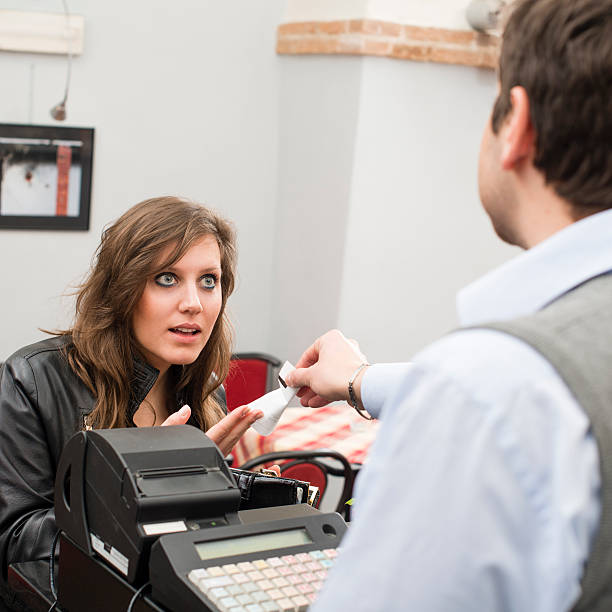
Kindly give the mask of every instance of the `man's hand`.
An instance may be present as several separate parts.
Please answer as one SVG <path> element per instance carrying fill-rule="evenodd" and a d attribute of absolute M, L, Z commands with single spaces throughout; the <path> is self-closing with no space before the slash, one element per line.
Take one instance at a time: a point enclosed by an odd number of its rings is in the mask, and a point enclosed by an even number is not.
<path fill-rule="evenodd" d="M 264 415 L 260 409 L 252 411 L 248 405 L 235 409 L 207 431 L 206 434 L 212 441 L 216 443 L 224 456 L 228 454 L 237 442 L 252 424 Z"/>
<path fill-rule="evenodd" d="M 291 387 L 301 387 L 297 394 L 301 399 L 302 405 L 318 408 L 336 400 L 348 400 L 348 381 L 357 368 L 363 363 L 367 362 L 366 358 L 361 352 L 356 341 L 348 340 L 339 330 L 332 330 L 316 340 L 313 345 L 306 350 L 297 363 L 295 371 L 287 375 L 286 382 Z M 354 387 L 358 400 L 360 397 L 360 377 L 355 382 Z"/>

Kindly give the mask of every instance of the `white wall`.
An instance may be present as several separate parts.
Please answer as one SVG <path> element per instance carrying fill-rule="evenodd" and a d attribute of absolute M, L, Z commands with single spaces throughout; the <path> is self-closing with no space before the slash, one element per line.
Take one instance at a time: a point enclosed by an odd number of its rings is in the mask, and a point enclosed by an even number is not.
<path fill-rule="evenodd" d="M 66 125 L 84 126 L 96 128 L 90 232 L 41 232 L 0 230 L 0 255 L 4 279 L 0 296 L 0 361 L 20 346 L 42 337 L 37 327 L 55 328 L 69 325 L 72 301 L 59 297 L 85 273 L 103 227 L 140 199 L 163 194 L 176 194 L 207 202 L 234 220 L 240 237 L 239 288 L 232 300 L 238 349 L 267 349 L 269 312 L 277 186 L 278 58 L 275 53 L 276 28 L 285 7 L 284 0 L 217 2 L 210 0 L 183 0 L 175 3 L 158 0 L 107 1 L 69 0 L 70 11 L 85 16 L 85 46 L 83 55 L 74 59 Z M 0 52 L 0 77 L 3 84 L 0 99 L 0 122 L 52 124 L 48 110 L 63 97 L 66 66 L 65 58 L 54 56 Z M 60 12 L 62 4 L 28 0 L 0 0 L 0 8 Z"/>
<path fill-rule="evenodd" d="M 323 21 L 330 20 L 355 19 L 364 18 L 367 13 L 368 7 L 370 0 L 288 0 L 286 10 L 283 17 L 283 22 Z"/>
<path fill-rule="evenodd" d="M 454 29 L 467 29 L 468 25 L 465 16 L 465 10 L 471 0 L 288 0 L 286 12 L 283 17 L 283 22 L 318 21 L 327 21 L 349 19 L 372 19 L 412 25 Z"/>
<path fill-rule="evenodd" d="M 358 117 L 362 62 L 360 58 L 316 57 L 289 57 L 282 58 L 279 128 L 279 181 L 276 246 L 270 331 L 272 352 L 282 357 L 296 359 L 319 332 L 338 325 L 338 317 L 346 226 L 351 200 L 351 182 Z"/>
<path fill-rule="evenodd" d="M 454 295 L 463 286 L 516 252 L 497 239 L 479 203 L 477 187 L 477 166 L 480 138 L 494 99 L 495 79 L 493 71 L 468 67 L 426 63 L 385 61 L 378 58 L 365 58 L 353 172 L 351 205 L 347 225 L 338 324 L 348 335 L 358 337 L 370 360 L 405 360 L 437 336 L 457 326 Z"/>
<path fill-rule="evenodd" d="M 468 25 L 465 16 L 465 10 L 471 0 L 369 0 L 367 18 L 413 25 L 454 29 L 467 29 Z"/>
<path fill-rule="evenodd" d="M 294 360 L 320 334 L 333 326 L 356 338 L 372 361 L 406 360 L 418 349 L 457 325 L 453 300 L 456 290 L 515 253 L 497 239 L 479 205 L 477 190 L 477 163 L 480 138 L 494 98 L 496 86 L 493 71 L 468 67 L 390 60 L 386 58 L 325 57 L 282 58 L 278 243 L 272 316 L 272 348 L 280 355 Z"/>

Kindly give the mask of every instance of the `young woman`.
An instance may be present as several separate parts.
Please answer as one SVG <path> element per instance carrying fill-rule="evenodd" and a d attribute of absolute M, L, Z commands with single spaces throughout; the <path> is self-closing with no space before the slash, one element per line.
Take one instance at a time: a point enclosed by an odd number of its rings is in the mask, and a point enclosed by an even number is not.
<path fill-rule="evenodd" d="M 225 416 L 225 398 L 221 384 L 228 371 L 231 353 L 231 335 L 225 307 L 234 286 L 236 257 L 234 232 L 228 222 L 201 205 L 173 197 L 149 199 L 131 208 L 104 232 L 91 269 L 77 296 L 73 328 L 15 352 L 6 362 L 0 373 L 0 557 L 4 581 L 9 563 L 47 558 L 56 529 L 53 504 L 55 472 L 60 455 L 68 439 L 80 429 L 185 424 L 200 426 L 225 454 L 262 412 L 240 408 Z"/>

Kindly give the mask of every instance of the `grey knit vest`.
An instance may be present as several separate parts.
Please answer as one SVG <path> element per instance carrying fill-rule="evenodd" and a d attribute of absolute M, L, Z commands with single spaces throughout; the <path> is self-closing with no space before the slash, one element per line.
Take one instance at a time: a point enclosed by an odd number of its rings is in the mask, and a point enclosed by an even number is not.
<path fill-rule="evenodd" d="M 534 314 L 507 322 L 487 324 L 479 327 L 505 332 L 520 339 L 542 354 L 556 370 L 587 415 L 599 450 L 602 485 L 602 512 L 598 531 L 590 553 L 582 579 L 582 594 L 573 608 L 573 612 L 610 612 L 612 608 L 612 272 L 594 278 L 565 294 Z"/>

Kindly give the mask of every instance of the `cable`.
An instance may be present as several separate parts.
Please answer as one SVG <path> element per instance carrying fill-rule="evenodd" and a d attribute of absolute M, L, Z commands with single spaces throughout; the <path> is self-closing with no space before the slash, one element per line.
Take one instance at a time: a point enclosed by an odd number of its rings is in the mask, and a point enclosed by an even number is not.
<path fill-rule="evenodd" d="M 51 116 L 58 121 L 63 121 L 66 117 L 66 105 L 71 77 L 72 57 L 72 53 L 70 37 L 70 15 L 68 6 L 66 0 L 62 0 L 66 20 L 67 46 L 67 72 L 65 90 L 63 100 L 54 106 L 50 111 Z"/>
<path fill-rule="evenodd" d="M 151 585 L 151 582 L 147 582 L 139 588 L 135 593 L 132 598 L 129 604 L 126 612 L 132 612 L 133 608 L 134 605 L 137 599 L 141 596 L 145 589 Z"/>
<path fill-rule="evenodd" d="M 72 57 L 72 51 L 70 37 L 70 14 L 68 6 L 66 0 L 62 0 L 63 5 L 65 13 L 66 21 L 66 27 L 68 35 L 67 38 L 67 61 L 68 59 L 67 74 L 65 92 L 63 102 L 65 104 L 67 100 L 70 83 L 71 79 Z"/>
<path fill-rule="evenodd" d="M 34 77 L 35 65 L 30 63 L 29 88 L 29 98 L 28 119 L 28 123 L 31 124 L 33 123 L 33 118 L 34 96 Z"/>
<path fill-rule="evenodd" d="M 58 602 L 57 590 L 56 590 L 54 573 L 55 571 L 55 551 L 59 537 L 61 532 L 62 531 L 58 530 L 55 535 L 52 542 L 50 554 L 49 559 L 49 580 L 51 592 L 54 599 L 54 601 L 50 608 L 48 612 L 52 612 L 56 609 Z"/>

